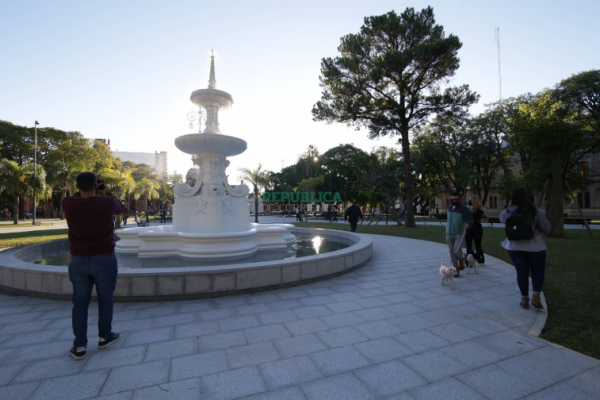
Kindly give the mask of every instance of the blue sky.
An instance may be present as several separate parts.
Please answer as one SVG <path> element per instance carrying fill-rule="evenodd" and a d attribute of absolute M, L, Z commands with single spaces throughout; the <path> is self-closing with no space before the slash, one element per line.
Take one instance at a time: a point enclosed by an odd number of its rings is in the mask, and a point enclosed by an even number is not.
<path fill-rule="evenodd" d="M 575 73 L 599 68 L 597 18 L 600 13 L 600 2 L 596 1 L 376 1 L 128 1 L 79 2 L 75 1 L 5 1 L 0 2 L 0 119 L 31 127 L 37 118 L 41 125 L 79 131 L 88 138 L 110 138 L 112 149 L 122 151 L 168 151 L 169 171 L 185 172 L 192 165 L 189 156 L 178 151 L 173 142 L 177 136 L 192 133 L 186 115 L 196 107 L 188 100 L 192 91 L 207 86 L 210 49 L 217 51 L 217 82 L 219 89 L 232 93 L 235 103 L 233 107 L 220 113 L 221 133 L 244 138 L 248 143 L 248 151 L 232 159 L 228 172 L 233 183 L 237 180 L 239 167 L 255 167 L 260 162 L 268 169 L 277 170 L 294 162 L 309 144 L 314 144 L 322 151 L 341 143 L 352 143 L 368 151 L 374 146 L 396 144 L 396 139 L 368 140 L 366 132 L 312 121 L 311 108 L 320 98 L 319 75 L 321 58 L 335 56 L 341 36 L 359 31 L 365 16 L 378 15 L 394 10 L 401 12 L 409 6 L 420 10 L 428 5 L 433 6 L 437 22 L 464 43 L 460 52 L 461 66 L 450 85 L 468 84 L 481 95 L 480 103 L 472 108 L 473 113 L 482 112 L 484 104 L 498 100 L 498 62 L 494 31 L 500 27 L 503 98 L 542 90 Z"/>

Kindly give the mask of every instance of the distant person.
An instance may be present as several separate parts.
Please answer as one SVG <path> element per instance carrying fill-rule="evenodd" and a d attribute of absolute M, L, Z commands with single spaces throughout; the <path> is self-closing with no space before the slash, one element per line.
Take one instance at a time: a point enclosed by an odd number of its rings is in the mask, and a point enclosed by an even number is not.
<path fill-rule="evenodd" d="M 346 210 L 344 218 L 344 222 L 349 221 L 351 228 L 351 232 L 356 232 L 357 223 L 359 218 L 363 218 L 363 213 L 362 213 L 360 208 L 358 207 L 356 202 L 352 202 L 352 205 Z"/>
<path fill-rule="evenodd" d="M 451 194 L 451 201 L 445 213 L 435 215 L 441 219 L 447 219 L 446 226 L 446 240 L 450 254 L 452 263 L 457 270 L 457 274 L 453 277 L 460 277 L 460 270 L 464 269 L 465 258 L 462 249 L 462 245 L 461 241 L 466 230 L 473 224 L 473 220 L 470 209 L 461 203 L 458 191 Z"/>
<path fill-rule="evenodd" d="M 129 215 L 127 211 L 124 211 L 122 215 L 123 215 L 123 216 L 124 225 L 128 225 L 127 224 L 128 215 Z"/>
<path fill-rule="evenodd" d="M 482 243 L 483 231 L 481 223 L 483 216 L 485 216 L 485 210 L 482 206 L 480 196 L 473 195 L 467 204 L 470 208 L 473 220 L 472 226 L 467 230 L 465 238 L 467 250 L 467 254 L 473 254 L 478 263 L 483 265 L 485 261 L 484 253 L 482 247 Z M 475 243 L 476 249 L 476 253 L 473 252 L 473 240 Z"/>
<path fill-rule="evenodd" d="M 162 223 L 166 223 L 166 212 L 165 208 L 162 208 L 160 211 L 160 222 Z"/>
<path fill-rule="evenodd" d="M 69 244 L 71 259 L 68 269 L 69 277 L 73 285 L 73 294 L 72 325 L 75 338 L 69 354 L 77 361 L 86 357 L 88 312 L 93 286 L 96 286 L 98 309 L 99 350 L 105 349 L 119 339 L 119 334 L 112 332 L 113 304 L 113 296 L 116 285 L 118 269 L 115 249 L 113 216 L 125 212 L 125 208 L 117 198 L 113 196 L 103 184 L 98 185 L 96 175 L 91 172 L 83 172 L 76 176 L 76 186 L 79 191 L 73 195 L 64 199 L 62 205 L 67 220 Z M 96 190 L 104 190 L 104 196 L 96 196 Z"/>
<path fill-rule="evenodd" d="M 540 298 L 545 276 L 546 246 L 540 233 L 549 234 L 552 228 L 543 211 L 535 206 L 527 197 L 524 188 L 513 189 L 507 208 L 500 214 L 500 221 L 505 224 L 507 238 L 502 242 L 502 246 L 506 249 L 515 266 L 517 274 L 517 282 L 522 296 L 520 306 L 525 309 L 529 309 L 529 280 L 530 272 L 533 292 L 531 300 L 531 305 L 538 309 L 544 309 Z"/>
<path fill-rule="evenodd" d="M 302 222 L 300 208 L 296 208 L 296 221 L 298 222 Z"/>

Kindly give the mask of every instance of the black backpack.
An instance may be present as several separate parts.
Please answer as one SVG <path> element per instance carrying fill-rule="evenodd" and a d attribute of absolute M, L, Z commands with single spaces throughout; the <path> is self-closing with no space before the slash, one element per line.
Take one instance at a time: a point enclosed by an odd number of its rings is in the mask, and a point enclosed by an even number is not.
<path fill-rule="evenodd" d="M 516 240 L 528 240 L 533 239 L 534 235 L 534 231 L 532 227 L 532 223 L 531 218 L 528 218 L 528 215 L 521 213 L 517 210 L 511 212 L 505 223 L 505 230 L 507 239 L 511 241 Z"/>

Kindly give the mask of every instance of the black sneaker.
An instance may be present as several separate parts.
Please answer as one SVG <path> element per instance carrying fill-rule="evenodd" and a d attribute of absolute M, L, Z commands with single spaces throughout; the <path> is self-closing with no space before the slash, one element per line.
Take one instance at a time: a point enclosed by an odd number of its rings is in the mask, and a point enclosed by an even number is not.
<path fill-rule="evenodd" d="M 99 339 L 98 348 L 100 350 L 104 349 L 108 347 L 114 343 L 119 340 L 120 334 L 111 332 L 108 336 L 108 337 L 104 338 L 100 337 Z"/>
<path fill-rule="evenodd" d="M 71 357 L 76 360 L 80 360 L 84 358 L 85 358 L 86 352 L 86 348 L 84 347 L 72 347 L 69 353 L 70 353 Z"/>

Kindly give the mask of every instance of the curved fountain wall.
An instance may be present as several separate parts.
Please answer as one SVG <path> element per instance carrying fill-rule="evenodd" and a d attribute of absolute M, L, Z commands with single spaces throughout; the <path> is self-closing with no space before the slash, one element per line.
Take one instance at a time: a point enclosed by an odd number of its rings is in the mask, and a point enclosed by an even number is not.
<path fill-rule="evenodd" d="M 372 256 L 372 242 L 369 237 L 341 231 L 307 228 L 294 228 L 292 232 L 320 235 L 350 242 L 351 247 L 319 255 L 275 261 L 208 267 L 126 269 L 119 271 L 114 300 L 124 302 L 133 301 L 182 300 L 214 297 L 271 290 L 304 284 L 344 274 L 364 265 Z M 64 239 L 41 244 L 21 247 L 0 252 L 0 290 L 10 293 L 65 300 L 70 300 L 72 293 L 72 287 L 66 267 L 34 264 L 47 253 L 68 248 L 68 239 Z"/>

